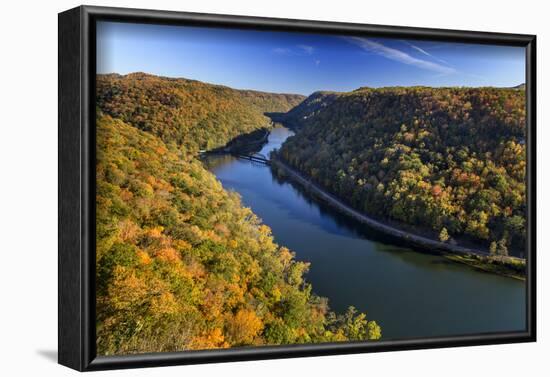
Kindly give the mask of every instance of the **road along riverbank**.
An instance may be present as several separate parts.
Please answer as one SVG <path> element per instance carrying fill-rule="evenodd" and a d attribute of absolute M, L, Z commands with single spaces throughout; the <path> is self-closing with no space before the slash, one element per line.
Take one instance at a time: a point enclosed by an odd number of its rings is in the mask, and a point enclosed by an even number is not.
<path fill-rule="evenodd" d="M 339 211 L 372 228 L 377 231 L 408 243 L 418 248 L 438 253 L 453 261 L 466 264 L 484 271 L 495 273 L 517 279 L 525 280 L 525 260 L 520 258 L 508 256 L 492 256 L 485 251 L 442 242 L 435 240 L 403 230 L 374 219 L 354 209 L 307 178 L 280 159 L 272 155 L 271 167 L 276 171 L 302 186 L 307 191 Z"/>

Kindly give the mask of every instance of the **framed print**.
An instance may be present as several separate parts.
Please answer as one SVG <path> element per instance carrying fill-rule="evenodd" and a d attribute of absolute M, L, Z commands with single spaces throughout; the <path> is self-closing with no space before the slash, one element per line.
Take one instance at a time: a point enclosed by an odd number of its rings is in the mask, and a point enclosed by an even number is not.
<path fill-rule="evenodd" d="M 59 14 L 59 363 L 81 371 L 107 369 L 535 341 L 535 118 L 535 36 L 527 35 L 429 29 L 81 6 Z"/>

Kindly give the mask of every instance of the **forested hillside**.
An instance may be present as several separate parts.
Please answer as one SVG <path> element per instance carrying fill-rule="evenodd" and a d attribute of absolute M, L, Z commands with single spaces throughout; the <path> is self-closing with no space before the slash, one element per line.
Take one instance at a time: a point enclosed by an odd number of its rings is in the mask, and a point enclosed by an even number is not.
<path fill-rule="evenodd" d="M 144 131 L 148 131 L 158 136 L 166 143 L 174 143 L 185 146 L 190 152 L 195 152 L 199 149 L 211 149 L 222 145 L 232 138 L 267 125 L 270 121 L 264 112 L 286 112 L 306 98 L 300 95 L 267 93 L 248 90 L 237 90 L 223 86 L 209 84 L 193 80 L 168 78 L 139 73 L 125 75 L 111 74 L 97 76 L 97 105 L 104 113 L 120 119 Z"/>
<path fill-rule="evenodd" d="M 525 241 L 525 95 L 524 90 L 488 88 L 396 88 L 378 89 L 362 88 L 352 92 L 339 94 L 324 104 L 317 104 L 317 110 L 299 118 L 299 124 L 293 124 L 299 131 L 285 142 L 279 154 L 288 163 L 358 209 L 377 218 L 397 221 L 424 230 L 429 230 L 442 241 L 450 243 L 452 238 L 471 239 L 481 243 L 493 254 L 506 255 L 512 251 L 518 255 L 523 252 Z M 307 99 L 291 113 L 311 101 Z"/>
<path fill-rule="evenodd" d="M 259 95 L 183 80 L 162 79 L 139 74 L 126 76 L 99 76 L 98 81 L 99 108 L 97 112 L 96 219 L 97 241 L 97 346 L 99 355 L 173 351 L 241 346 L 372 339 L 380 339 L 381 331 L 377 324 L 351 308 L 341 316 L 330 312 L 326 299 L 313 295 L 311 287 L 304 279 L 308 264 L 295 261 L 292 251 L 275 243 L 270 230 L 249 209 L 244 207 L 236 194 L 227 192 L 194 155 L 199 148 L 225 143 L 238 134 L 266 124 L 260 109 L 282 110 L 300 97 Z"/>
<path fill-rule="evenodd" d="M 312 94 L 296 106 L 286 113 L 270 114 L 271 118 L 275 121 L 281 122 L 291 128 L 299 128 L 306 123 L 309 118 L 313 117 L 328 106 L 341 95 L 335 92 L 319 91 Z"/>

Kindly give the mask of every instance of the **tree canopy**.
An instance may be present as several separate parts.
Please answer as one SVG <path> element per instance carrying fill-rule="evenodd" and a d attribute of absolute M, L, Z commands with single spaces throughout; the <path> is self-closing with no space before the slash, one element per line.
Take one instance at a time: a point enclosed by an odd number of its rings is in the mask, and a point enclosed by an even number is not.
<path fill-rule="evenodd" d="M 314 94 L 288 113 L 294 127 L 299 131 L 285 142 L 278 155 L 292 166 L 356 208 L 374 217 L 396 221 L 419 230 L 433 232 L 433 238 L 448 242 L 452 238 L 470 239 L 487 247 L 498 248 L 503 255 L 511 248 L 519 256 L 525 249 L 525 172 L 526 162 L 525 139 L 525 94 L 523 90 L 490 88 L 454 88 L 396 87 L 378 89 L 362 88 L 352 92 L 326 95 Z"/>
<path fill-rule="evenodd" d="M 381 335 L 380 326 L 352 308 L 339 315 L 331 312 L 326 299 L 315 295 L 304 277 L 309 264 L 296 261 L 292 251 L 274 242 L 271 231 L 250 209 L 243 206 L 237 194 L 225 191 L 214 175 L 204 168 L 195 153 L 206 139 L 200 137 L 200 119 L 217 119 L 225 113 L 211 114 L 227 107 L 227 115 L 235 103 L 244 103 L 245 99 L 213 104 L 200 116 L 192 110 L 196 96 L 211 97 L 205 104 L 216 102 L 220 97 L 216 94 L 189 89 L 190 93 L 184 93 L 184 86 L 207 88 L 206 84 L 157 78 L 146 75 L 114 76 L 99 76 L 98 90 L 102 97 L 97 113 L 96 212 L 97 350 L 102 355 L 174 351 L 242 346 L 289 344 L 295 343 L 378 339 Z M 226 130 L 222 132 L 216 127 L 203 130 L 218 143 L 227 142 L 232 135 L 247 131 L 236 122 L 223 124 Z M 247 109 L 243 114 L 264 121 L 261 111 Z M 257 108 L 265 105 L 265 98 L 247 99 Z M 233 93 L 231 89 L 208 86 L 209 90 Z M 284 101 L 273 110 L 282 111 L 287 105 Z"/>
<path fill-rule="evenodd" d="M 201 149 L 211 149 L 222 146 L 229 140 L 237 136 L 266 126 L 271 121 L 263 113 L 289 110 L 303 100 L 305 96 L 293 94 L 278 94 L 244 90 L 237 90 L 223 86 L 209 84 L 194 80 L 159 77 L 143 73 L 135 73 L 126 75 L 110 74 L 97 76 L 97 105 L 103 113 L 110 115 L 136 127 L 160 137 L 166 143 L 174 143 L 185 146 L 191 153 Z"/>

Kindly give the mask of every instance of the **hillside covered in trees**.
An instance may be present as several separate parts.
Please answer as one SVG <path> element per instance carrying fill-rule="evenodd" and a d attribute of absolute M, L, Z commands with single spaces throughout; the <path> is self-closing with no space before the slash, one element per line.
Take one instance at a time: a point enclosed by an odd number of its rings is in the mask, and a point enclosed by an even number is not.
<path fill-rule="evenodd" d="M 269 113 L 270 118 L 278 122 L 284 123 L 287 127 L 295 129 L 299 128 L 305 124 L 307 120 L 326 108 L 341 95 L 337 92 L 321 91 L 316 91 L 286 113 Z"/>
<path fill-rule="evenodd" d="M 526 154 L 525 147 L 525 92 L 520 89 L 395 87 L 378 89 L 362 88 L 348 93 L 332 94 L 327 98 L 316 93 L 288 113 L 290 125 L 300 131 L 284 143 L 277 156 L 360 211 L 377 218 L 388 220 L 429 233 L 444 242 L 471 240 L 484 245 L 491 254 L 506 255 L 512 253 L 521 256 L 525 247 L 526 186 L 525 181 Z"/>
<path fill-rule="evenodd" d="M 196 150 L 228 142 L 234 136 L 265 125 L 264 111 L 284 111 L 300 100 L 300 96 L 257 94 L 185 80 L 172 80 L 141 74 L 123 76 L 111 75 L 98 77 L 96 193 L 97 271 L 97 348 L 100 355 L 174 351 L 258 345 L 270 345 L 314 342 L 378 339 L 381 335 L 380 326 L 352 308 L 340 315 L 331 312 L 326 299 L 316 296 L 303 277 L 309 265 L 294 260 L 293 252 L 274 242 L 270 229 L 247 208 L 243 206 L 238 195 L 226 191 L 196 157 Z"/>
<path fill-rule="evenodd" d="M 110 74 L 97 76 L 97 106 L 106 114 L 124 121 L 144 131 L 150 132 L 158 136 L 166 143 L 174 143 L 185 146 L 191 153 L 201 149 L 210 149 L 221 146 L 236 136 L 253 131 L 269 124 L 271 120 L 263 114 L 269 112 L 286 112 L 302 101 L 305 97 L 301 95 L 268 93 L 249 90 L 237 90 L 223 86 L 209 84 L 193 80 L 162 77 L 141 73 L 135 73 L 126 75 Z"/>

